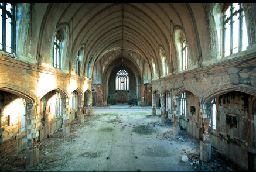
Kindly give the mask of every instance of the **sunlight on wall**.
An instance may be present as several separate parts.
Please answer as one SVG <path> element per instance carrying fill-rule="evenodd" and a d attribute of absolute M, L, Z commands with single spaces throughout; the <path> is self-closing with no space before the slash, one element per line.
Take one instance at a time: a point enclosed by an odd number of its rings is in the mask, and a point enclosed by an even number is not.
<path fill-rule="evenodd" d="M 83 87 L 83 92 L 85 92 L 88 88 L 88 84 L 85 80 Z"/>
<path fill-rule="evenodd" d="M 44 73 L 40 73 L 39 75 L 39 79 L 37 85 L 37 96 L 41 98 L 44 95 L 51 90 L 55 89 L 57 85 L 56 76 L 49 74 Z"/>
<path fill-rule="evenodd" d="M 67 89 L 69 94 L 73 93 L 72 92 L 78 88 L 77 80 L 71 78 L 69 84 L 68 86 L 67 84 Z"/>
<path fill-rule="evenodd" d="M 47 102 L 47 107 L 49 108 L 48 111 L 48 120 L 51 122 L 53 119 L 55 115 L 56 111 L 56 103 L 57 95 L 56 94 L 54 95 L 50 98 L 49 99 Z"/>
<path fill-rule="evenodd" d="M 18 98 L 13 101 L 6 106 L 5 107 L 2 114 L 2 120 L 1 120 L 3 125 L 8 125 L 8 115 L 10 116 L 9 119 L 10 122 L 9 123 L 10 126 L 15 125 L 17 125 L 20 121 L 21 125 L 21 128 L 24 128 L 25 126 L 25 115 L 26 103 L 24 99 L 20 98 Z"/>
<path fill-rule="evenodd" d="M 153 69 L 153 78 L 156 78 L 156 68 L 155 63 L 152 63 Z"/>

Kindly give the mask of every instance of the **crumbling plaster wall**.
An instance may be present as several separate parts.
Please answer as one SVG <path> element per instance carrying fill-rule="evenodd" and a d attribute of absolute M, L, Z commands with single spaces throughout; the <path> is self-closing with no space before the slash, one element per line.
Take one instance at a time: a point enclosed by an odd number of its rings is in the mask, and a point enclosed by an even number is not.
<path fill-rule="evenodd" d="M 231 92 L 218 96 L 217 97 L 217 116 L 216 121 L 217 127 L 216 131 L 212 131 L 212 138 L 215 148 L 220 152 L 235 162 L 239 162 L 239 163 L 243 168 L 248 169 L 248 156 L 249 146 L 253 140 L 253 135 L 250 131 L 252 127 L 253 123 L 251 123 L 249 119 L 253 119 L 253 104 L 252 99 L 253 101 L 253 96 L 240 92 Z"/>
<path fill-rule="evenodd" d="M 172 91 L 173 95 L 177 95 L 183 91 L 188 91 L 193 93 L 199 99 L 191 101 L 194 103 L 199 102 L 199 108 L 202 108 L 204 102 L 215 96 L 223 94 L 228 92 L 235 91 L 243 92 L 252 95 L 256 96 L 256 59 L 256 55 L 253 51 L 250 55 L 247 51 L 247 55 L 242 56 L 238 54 L 237 58 L 226 60 L 225 62 L 202 68 L 199 68 L 175 75 L 171 75 L 157 81 L 153 81 L 152 84 L 153 90 L 159 90 L 160 93 L 168 90 Z M 247 118 L 242 119 L 246 122 L 239 123 L 239 128 L 236 132 L 232 132 L 238 134 L 236 140 L 238 141 L 231 143 L 224 139 L 228 133 L 225 127 L 228 126 L 222 122 L 226 121 L 225 114 L 234 112 L 234 109 L 242 107 L 241 101 L 231 103 L 233 104 L 227 107 L 216 107 L 219 108 L 220 124 L 225 131 L 225 136 L 220 132 L 211 135 L 212 139 L 213 145 L 219 151 L 238 164 L 242 167 L 246 169 L 248 168 L 248 139 L 244 142 L 245 134 L 242 137 L 243 131 L 247 130 L 247 125 L 248 121 Z M 200 118 L 198 119 L 186 126 L 188 132 L 194 136 L 194 128 L 190 126 L 198 123 L 200 124 Z M 195 127 L 199 134 L 200 139 L 200 125 L 199 124 L 199 128 Z M 188 103 L 187 110 L 189 110 L 190 102 L 188 97 Z M 247 113 L 241 112 L 241 116 L 246 116 Z M 253 122 L 249 122 L 250 125 L 254 125 Z M 237 157 L 241 157 L 238 162 Z M 239 108 L 236 113 L 239 113 Z"/>
<path fill-rule="evenodd" d="M 10 125 L 8 125 L 8 119 L 5 113 L 5 117 L 3 113 L 5 109 L 6 105 L 7 105 L 19 97 L 13 94 L 12 94 L 5 92 L 0 92 L 1 96 L 0 94 L 0 121 L 1 129 L 3 129 L 3 131 L 1 131 L 0 138 L 0 142 L 3 142 L 10 139 L 15 138 L 20 134 L 22 134 L 21 130 L 20 132 L 21 124 L 21 116 L 17 115 L 15 120 L 13 124 L 11 123 L 12 119 L 10 122 Z M 7 111 L 6 113 L 8 113 Z M 17 119 L 17 123 L 16 121 Z"/>
<path fill-rule="evenodd" d="M 41 125 L 41 121 L 40 100 L 44 95 L 53 90 L 58 89 L 64 91 L 69 97 L 73 90 L 77 89 L 85 91 L 91 88 L 91 82 L 86 78 L 82 78 L 63 73 L 63 72 L 52 67 L 48 67 L 38 66 L 34 64 L 27 63 L 20 60 L 14 59 L 9 56 L 5 53 L 0 53 L 0 87 L 5 89 L 21 93 L 32 99 L 34 101 L 33 106 L 34 110 L 31 117 L 33 119 L 32 130 L 34 131 L 33 138 L 37 137 L 36 131 L 38 131 Z M 67 108 L 66 113 L 69 114 L 71 109 L 70 107 L 71 103 L 67 102 Z"/>

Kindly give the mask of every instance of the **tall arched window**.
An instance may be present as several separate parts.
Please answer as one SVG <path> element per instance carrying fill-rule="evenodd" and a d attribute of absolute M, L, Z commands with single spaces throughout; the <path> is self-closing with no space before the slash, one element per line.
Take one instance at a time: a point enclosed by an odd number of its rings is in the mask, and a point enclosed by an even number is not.
<path fill-rule="evenodd" d="M 129 79 L 128 72 L 125 70 L 119 70 L 116 75 L 115 83 L 116 85 L 116 90 L 129 90 Z"/>
<path fill-rule="evenodd" d="M 82 52 L 81 48 L 78 52 L 77 57 L 75 64 L 75 73 L 80 76 L 80 72 L 81 58 L 81 50 Z"/>
<path fill-rule="evenodd" d="M 187 45 L 185 40 L 184 39 L 181 43 L 181 48 L 182 48 L 181 52 L 182 56 L 181 61 L 182 70 L 186 70 L 188 66 L 188 62 L 187 51 Z"/>
<path fill-rule="evenodd" d="M 188 69 L 188 45 L 186 39 L 185 34 L 181 29 L 177 29 L 175 32 L 175 42 L 177 53 L 179 67 L 179 71 L 183 71 Z"/>
<path fill-rule="evenodd" d="M 160 54 L 162 66 L 162 75 L 165 76 L 168 74 L 168 68 L 167 59 L 165 53 L 165 52 L 161 47 L 160 50 Z"/>
<path fill-rule="evenodd" d="M 152 68 L 153 72 L 152 70 L 153 74 L 153 76 L 152 74 L 153 78 L 157 78 L 156 67 L 156 66 L 153 60 L 152 61 Z"/>
<path fill-rule="evenodd" d="M 0 49 L 7 52 L 11 53 L 15 53 L 15 13 L 15 7 L 13 4 L 9 3 L 0 3 L 0 17 L 1 15 L 0 24 Z"/>
<path fill-rule="evenodd" d="M 232 3 L 232 4 L 228 6 L 223 15 L 223 53 L 225 57 L 230 55 L 231 54 L 237 53 L 246 49 L 248 45 L 248 40 L 247 29 L 245 21 L 244 11 L 241 5 L 241 3 Z"/>
<path fill-rule="evenodd" d="M 54 38 L 53 49 L 53 66 L 57 68 L 61 69 L 62 58 L 63 52 L 63 37 L 64 37 L 62 32 L 60 31 L 61 30 L 57 31 Z"/>

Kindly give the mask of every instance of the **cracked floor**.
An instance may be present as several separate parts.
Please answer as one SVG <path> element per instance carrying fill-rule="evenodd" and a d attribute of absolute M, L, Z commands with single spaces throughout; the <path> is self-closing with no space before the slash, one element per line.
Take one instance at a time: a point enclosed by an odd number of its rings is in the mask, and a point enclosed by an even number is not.
<path fill-rule="evenodd" d="M 72 171 L 79 171 L 83 170 L 90 171 L 190 171 L 199 170 L 197 167 L 199 161 L 192 161 L 193 157 L 196 160 L 199 156 L 199 147 L 197 141 L 188 137 L 182 137 L 182 135 L 174 136 L 176 131 L 168 121 L 162 122 L 160 116 L 151 116 L 151 108 L 140 108 L 124 106 L 113 106 L 110 108 L 94 108 L 94 114 L 85 118 L 85 123 L 81 125 L 77 123 L 73 123 L 70 136 L 65 138 L 61 137 L 61 132 L 57 132 L 51 137 L 43 140 L 40 147 L 40 163 L 31 170 Z M 182 155 L 187 155 L 189 159 L 186 163 L 181 160 Z M 226 170 L 226 164 L 222 169 Z M 219 167 L 224 166 L 219 164 Z M 228 168 L 232 170 L 230 166 Z"/>

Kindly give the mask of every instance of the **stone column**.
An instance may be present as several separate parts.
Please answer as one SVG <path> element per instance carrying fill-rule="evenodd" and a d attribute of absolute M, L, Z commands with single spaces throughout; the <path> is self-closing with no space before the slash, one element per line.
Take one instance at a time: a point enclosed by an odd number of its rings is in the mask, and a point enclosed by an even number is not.
<path fill-rule="evenodd" d="M 39 145 L 37 144 L 36 137 L 36 122 L 35 118 L 36 110 L 35 112 L 36 106 L 32 102 L 28 102 L 27 104 L 26 102 L 26 128 L 27 134 L 26 145 L 27 143 L 26 150 L 26 169 L 28 169 L 33 166 L 39 162 Z"/>
<path fill-rule="evenodd" d="M 248 170 L 251 171 L 256 171 L 256 134 L 255 136 L 256 130 L 256 114 L 252 114 L 252 119 L 250 119 L 250 128 L 251 132 L 250 130 L 251 135 L 250 138 L 251 136 L 248 152 Z"/>
<path fill-rule="evenodd" d="M 78 111 L 77 112 L 78 120 L 80 123 L 84 123 L 84 118 L 83 107 L 82 102 L 84 102 L 83 96 L 84 97 L 82 93 L 80 94 L 78 94 Z"/>
<path fill-rule="evenodd" d="M 152 92 L 152 115 L 156 115 L 156 93 L 154 92 Z"/>
<path fill-rule="evenodd" d="M 144 106 L 145 104 L 145 87 L 143 83 L 141 85 L 141 106 Z"/>
<path fill-rule="evenodd" d="M 162 118 L 166 118 L 166 109 L 165 102 L 166 104 L 165 99 L 165 93 L 161 93 L 160 95 L 161 107 L 161 116 Z"/>
<path fill-rule="evenodd" d="M 173 119 L 173 132 L 175 136 L 178 135 L 180 130 L 178 122 L 179 122 L 179 120 L 177 112 L 177 107 L 178 109 L 177 102 L 178 96 L 173 96 L 172 100 L 173 102 L 172 111 L 173 109 L 173 114 L 172 119 L 173 117 L 172 121 Z"/>
<path fill-rule="evenodd" d="M 88 104 L 86 108 L 86 115 L 90 115 L 91 113 L 91 109 L 93 100 L 92 91 L 88 91 L 88 102 L 87 100 Z"/>
<path fill-rule="evenodd" d="M 207 117 L 206 110 L 206 106 L 204 102 L 203 104 L 201 100 L 200 107 L 199 122 L 201 127 L 200 130 L 200 160 L 205 161 L 207 162 L 211 160 L 211 144 L 209 135 L 208 131 L 209 127 L 209 123 L 210 119 Z"/>

